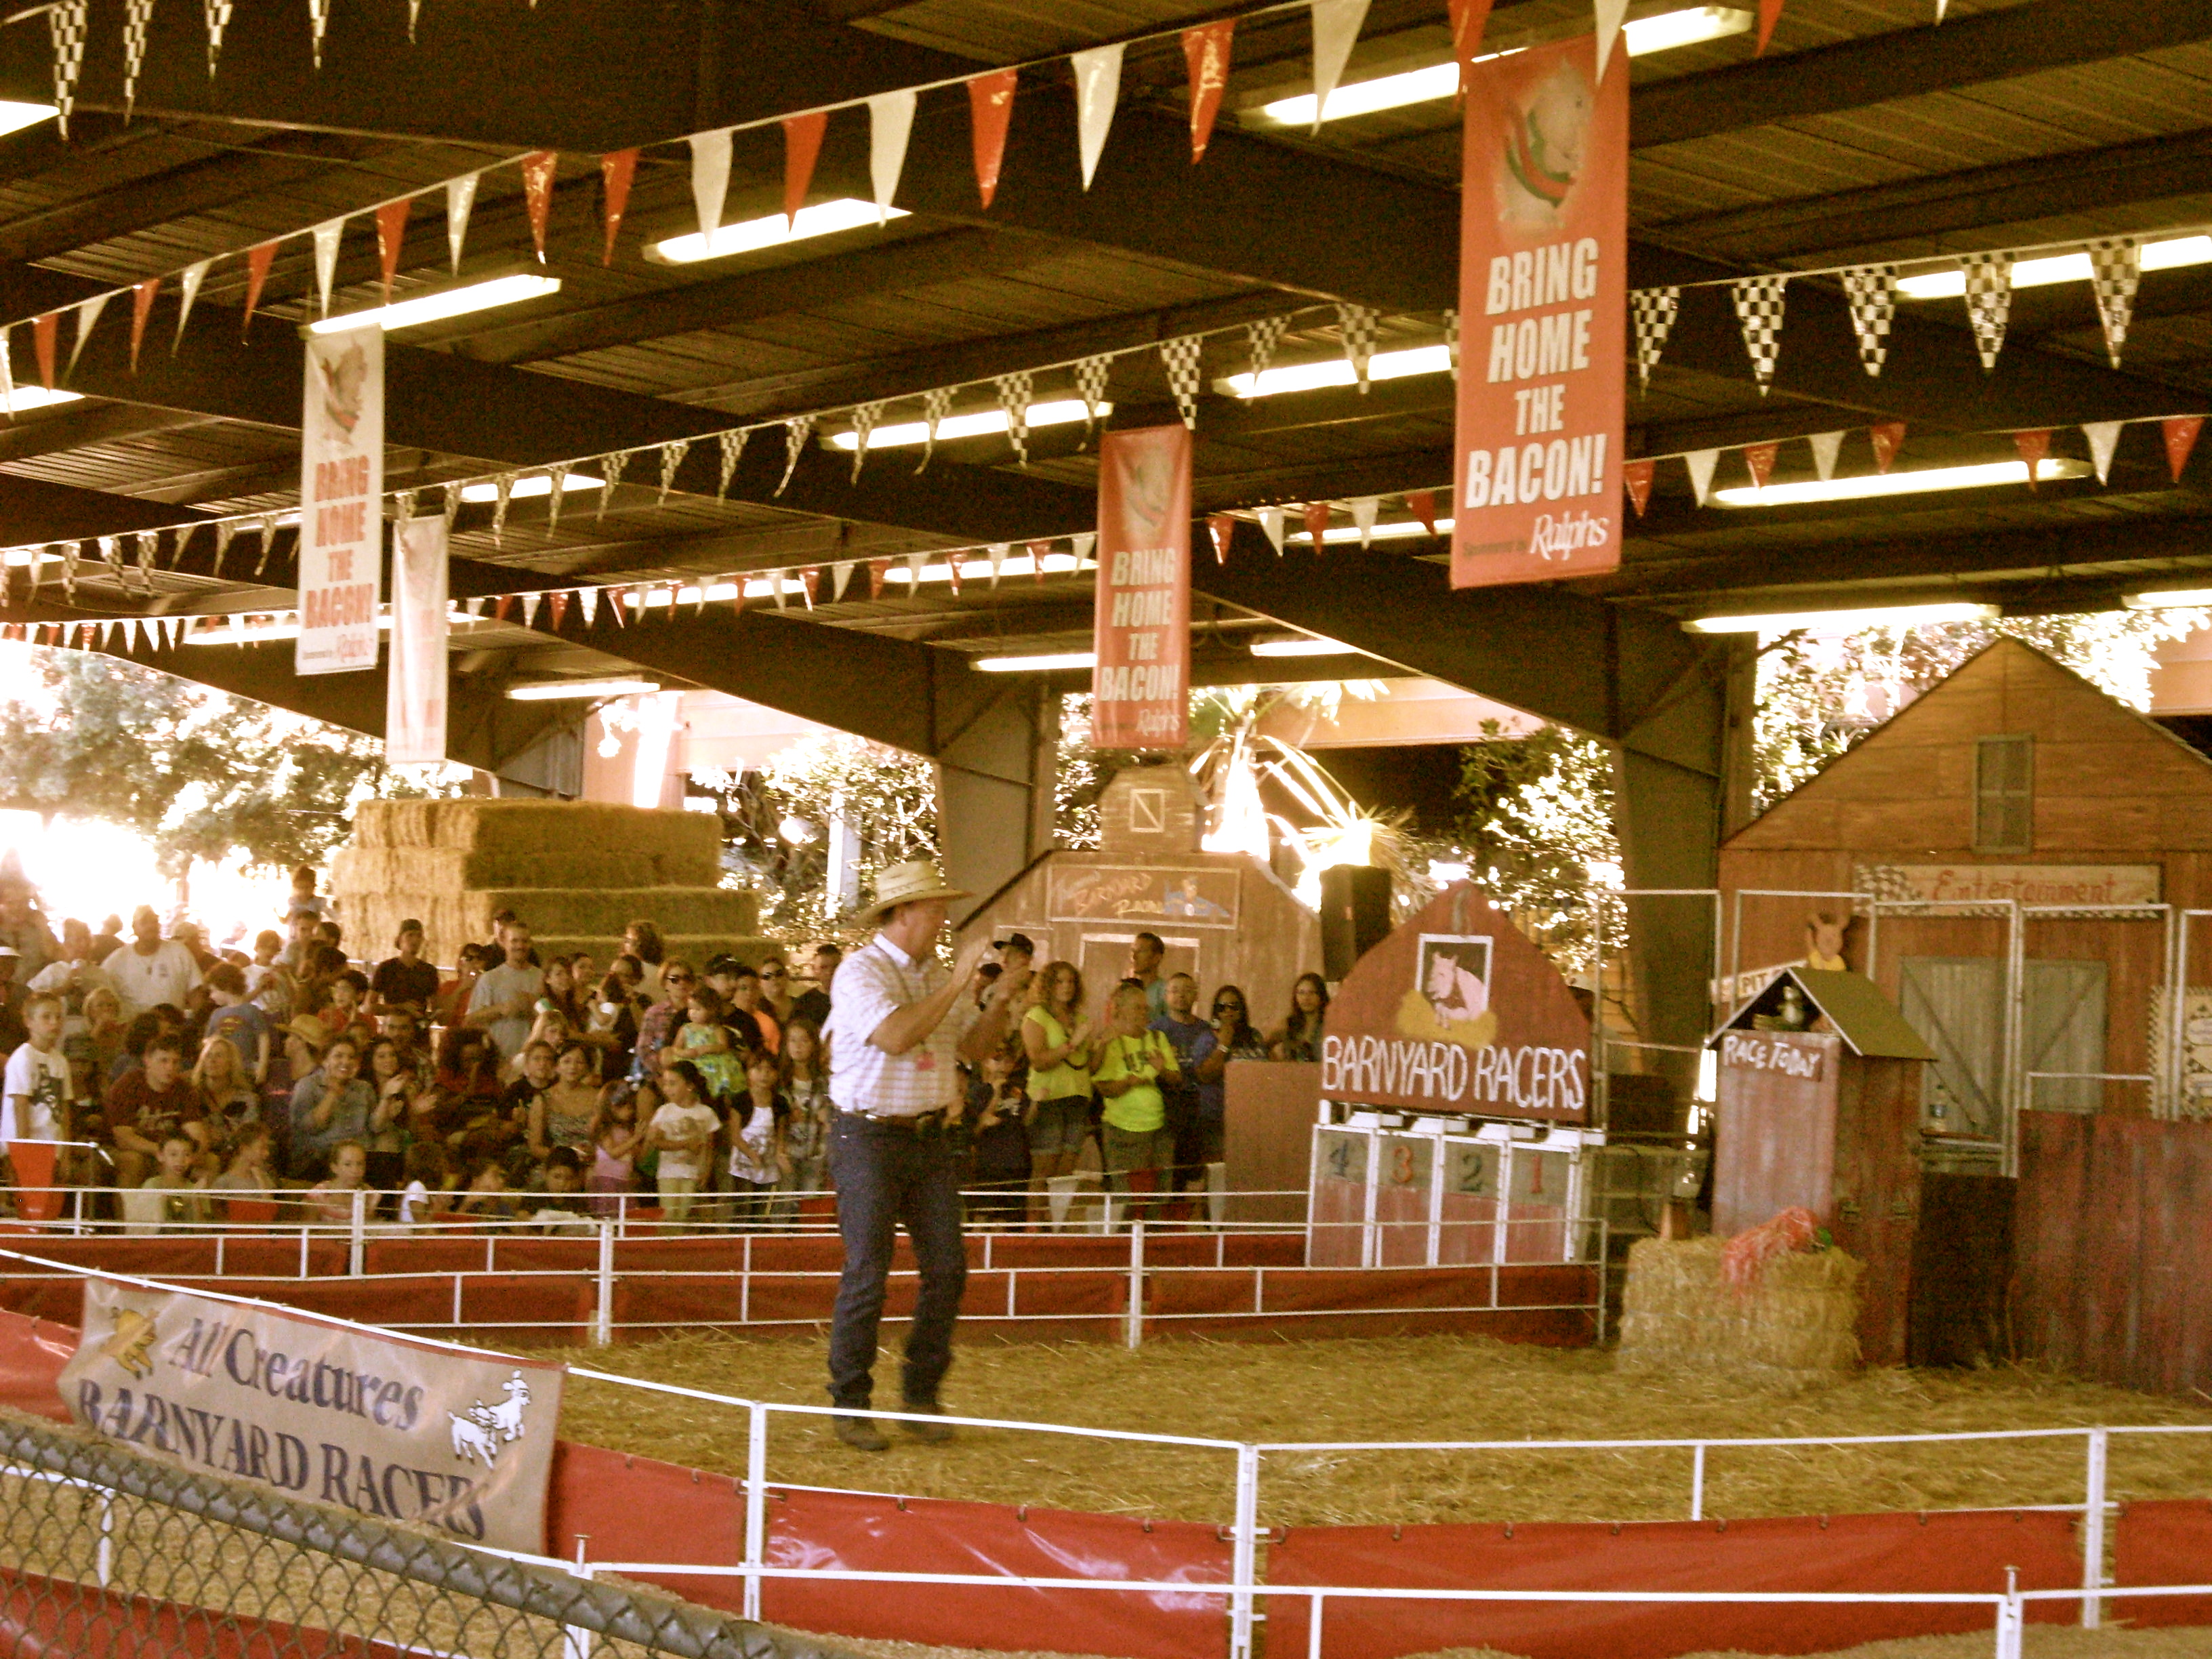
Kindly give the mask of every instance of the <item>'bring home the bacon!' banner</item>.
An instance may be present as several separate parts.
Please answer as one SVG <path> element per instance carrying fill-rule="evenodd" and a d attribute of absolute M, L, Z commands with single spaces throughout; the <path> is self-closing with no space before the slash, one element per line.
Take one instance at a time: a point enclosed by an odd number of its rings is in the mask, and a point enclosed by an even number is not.
<path fill-rule="evenodd" d="M 1101 440 L 1092 734 L 1093 746 L 1112 750 L 1179 750 L 1188 743 L 1188 717 L 1191 434 L 1180 424 L 1106 433 Z"/>
<path fill-rule="evenodd" d="M 1461 299 L 1463 336 L 1457 404 L 1452 582 L 1457 587 L 1547 580 L 1610 570 L 1620 565 L 1625 367 L 1628 64 L 1625 52 L 1613 52 L 1601 86 L 1595 81 L 1595 40 L 1589 36 L 1473 64 L 1466 98 Z"/>
<path fill-rule="evenodd" d="M 384 415 L 384 342 L 380 326 L 307 337 L 306 351 L 298 587 L 301 614 L 294 672 L 302 676 L 375 667 L 378 657 L 381 568 Z"/>

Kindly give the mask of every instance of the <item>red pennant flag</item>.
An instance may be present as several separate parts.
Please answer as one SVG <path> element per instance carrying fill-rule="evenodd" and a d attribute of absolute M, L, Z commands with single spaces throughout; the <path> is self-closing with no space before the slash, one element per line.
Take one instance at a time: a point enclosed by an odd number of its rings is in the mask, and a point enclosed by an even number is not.
<path fill-rule="evenodd" d="M 2172 479 L 2178 483 L 2191 456 L 2203 422 L 2201 416 L 2166 418 L 2161 423 L 2166 451 Z"/>
<path fill-rule="evenodd" d="M 1656 459 L 1642 459 L 1626 462 L 1623 467 L 1624 481 L 1636 513 L 1639 518 L 1645 514 L 1652 490 L 1656 471 Z"/>
<path fill-rule="evenodd" d="M 1878 473 L 1886 474 L 1903 443 L 1907 424 L 1900 420 L 1874 423 L 1869 429 Z"/>
<path fill-rule="evenodd" d="M 1755 488 L 1762 489 L 1766 486 L 1778 453 L 1778 443 L 1771 441 L 1744 447 L 1742 453 Z"/>
<path fill-rule="evenodd" d="M 2028 469 L 2027 480 L 2032 489 L 2036 486 L 2039 464 L 2048 457 L 2052 433 L 2050 428 L 2017 430 L 2011 434 L 2016 451 Z"/>
<path fill-rule="evenodd" d="M 36 316 L 33 324 L 34 350 L 40 374 L 44 386 L 50 392 L 55 389 L 58 313 L 52 312 Z"/>
<path fill-rule="evenodd" d="M 1755 56 L 1762 56 L 1767 48 L 1774 28 L 1784 9 L 1784 0 L 1759 0 L 1759 15 Z"/>
<path fill-rule="evenodd" d="M 1453 36 L 1455 57 L 1460 67 L 1459 87 L 1462 96 L 1470 83 L 1471 64 L 1479 54 L 1493 0 L 1448 0 L 1448 9 Z"/>
<path fill-rule="evenodd" d="M 1432 538 L 1437 535 L 1436 493 L 1432 490 L 1419 490 L 1407 493 L 1404 498 L 1407 507 L 1422 523 L 1427 534 Z"/>
<path fill-rule="evenodd" d="M 802 578 L 806 604 L 810 610 L 813 609 L 817 599 L 823 571 L 820 567 L 810 567 L 804 571 Z"/>
<path fill-rule="evenodd" d="M 161 280 L 157 276 L 146 279 L 134 285 L 132 320 L 130 341 L 130 363 L 132 374 L 137 373 L 141 345 Z"/>
<path fill-rule="evenodd" d="M 392 286 L 402 249 L 404 230 L 412 201 L 404 198 L 380 206 L 375 212 L 376 229 L 380 258 L 383 302 L 388 306 L 392 301 Z M 543 258 L 542 225 L 539 235 L 539 252 Z"/>
<path fill-rule="evenodd" d="M 1206 524 L 1217 556 L 1217 564 L 1224 564 L 1234 536 L 1235 519 L 1229 514 L 1216 514 L 1207 516 Z"/>
<path fill-rule="evenodd" d="M 1191 102 L 1190 122 L 1193 164 L 1203 160 L 1218 112 L 1230 67 L 1235 20 L 1231 19 L 1185 30 L 1181 38 L 1187 61 Z"/>
<path fill-rule="evenodd" d="M 870 600 L 880 599 L 891 562 L 887 560 L 869 561 L 868 566 Z"/>
<path fill-rule="evenodd" d="M 742 573 L 734 579 L 733 616 L 741 617 L 745 608 L 748 594 L 748 580 Z"/>
<path fill-rule="evenodd" d="M 1048 541 L 1035 541 L 1026 544 L 1032 557 L 1034 580 L 1041 585 L 1045 579 L 1044 560 L 1051 547 Z"/>
<path fill-rule="evenodd" d="M 527 211 L 538 260 L 544 263 L 546 237 L 557 155 L 553 151 L 537 151 L 526 155 L 521 165 Z"/>
<path fill-rule="evenodd" d="M 517 596 L 511 594 L 502 594 L 498 597 L 494 610 L 494 621 L 505 622 L 513 612 L 517 602 Z"/>
<path fill-rule="evenodd" d="M 248 283 L 244 317 L 241 326 L 241 339 L 245 338 L 262 295 L 278 245 L 276 240 L 252 247 L 247 253 Z"/>
<path fill-rule="evenodd" d="M 624 215 L 639 153 L 638 149 L 631 149 L 603 155 L 600 160 L 605 218 L 605 233 L 603 265 L 611 265 L 618 233 Z"/>
<path fill-rule="evenodd" d="M 626 627 L 629 622 L 624 601 L 623 590 L 611 587 L 605 590 L 605 595 L 617 626 Z"/>
<path fill-rule="evenodd" d="M 970 105 L 973 157 L 981 206 L 987 210 L 993 204 L 999 181 L 1017 81 L 1017 70 L 1006 69 L 972 77 L 966 82 Z"/>
<path fill-rule="evenodd" d="M 957 554 L 948 556 L 947 562 L 951 593 L 956 598 L 960 596 L 963 579 L 960 560 Z M 919 573 L 915 572 L 916 580 L 919 580 Z"/>
<path fill-rule="evenodd" d="M 1331 519 L 1331 503 L 1324 501 L 1307 504 L 1304 510 L 1304 523 L 1310 538 L 1314 553 L 1318 556 L 1324 550 L 1326 533 Z"/>
<path fill-rule="evenodd" d="M 551 628 L 557 632 L 561 627 L 567 611 L 571 595 L 567 590 L 553 592 L 549 597 Z"/>
<path fill-rule="evenodd" d="M 826 128 L 827 111 L 785 117 L 781 122 L 785 143 L 784 207 L 788 228 L 795 228 L 796 213 L 805 203 Z"/>

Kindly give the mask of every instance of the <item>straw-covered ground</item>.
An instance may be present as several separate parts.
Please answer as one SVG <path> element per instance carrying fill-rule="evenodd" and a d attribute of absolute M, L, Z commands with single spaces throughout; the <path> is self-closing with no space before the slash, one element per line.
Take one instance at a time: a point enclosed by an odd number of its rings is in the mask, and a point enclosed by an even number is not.
<path fill-rule="evenodd" d="M 944 1399 L 955 1413 L 1105 1428 L 1265 1441 L 1620 1438 L 1893 1434 L 2126 1424 L 2212 1424 L 2212 1400 L 2158 1399 L 2018 1366 L 1970 1371 L 1875 1370 L 1787 1389 L 1705 1372 L 1618 1371 L 1611 1355 L 1437 1336 L 1386 1340 L 1219 1343 L 1190 1339 L 1155 1341 L 1135 1352 L 1100 1344 L 963 1346 Z M 1264 1461 L 1261 1520 L 1273 1525 L 1680 1518 L 1686 1513 L 1691 1455 L 1673 1450 L 1272 1454 Z M 825 1419 L 782 1419 L 772 1431 L 771 1480 L 1218 1522 L 1232 1515 L 1233 1465 L 1229 1454 L 995 1430 L 965 1430 L 947 1447 L 898 1443 L 885 1455 L 852 1453 L 830 1438 Z M 1729 1517 L 2080 1502 L 2083 1443 L 2071 1438 L 1930 1445 L 1722 1450 L 1710 1458 L 1705 1512 Z M 824 1403 L 822 1342 L 692 1334 L 650 1343 L 557 1353 L 571 1364 L 738 1396 L 812 1405 Z M 743 1474 L 745 1415 L 736 1409 L 571 1376 L 561 1426 L 566 1437 L 696 1467 Z M 2212 1495 L 2212 1436 L 2115 1437 L 2110 1480 L 2116 1498 Z M 877 1371 L 879 1402 L 896 1401 L 897 1364 L 888 1352 Z"/>

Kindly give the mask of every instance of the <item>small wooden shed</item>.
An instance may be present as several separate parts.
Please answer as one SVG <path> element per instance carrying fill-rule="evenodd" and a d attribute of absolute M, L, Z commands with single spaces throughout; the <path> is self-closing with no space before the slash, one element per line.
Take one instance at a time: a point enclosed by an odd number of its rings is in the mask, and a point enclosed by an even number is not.
<path fill-rule="evenodd" d="M 1794 1206 L 1809 1209 L 1830 1230 L 1838 1246 L 1866 1264 L 1858 1327 L 1862 1354 L 1869 1364 L 1900 1364 L 1905 1358 L 1921 1187 L 1920 1082 L 1923 1067 L 1936 1055 L 1880 989 L 1859 974 L 1800 967 L 1778 969 L 1711 1038 L 1719 1059 L 1711 1219 L 1716 1234 L 1732 1237 Z"/>

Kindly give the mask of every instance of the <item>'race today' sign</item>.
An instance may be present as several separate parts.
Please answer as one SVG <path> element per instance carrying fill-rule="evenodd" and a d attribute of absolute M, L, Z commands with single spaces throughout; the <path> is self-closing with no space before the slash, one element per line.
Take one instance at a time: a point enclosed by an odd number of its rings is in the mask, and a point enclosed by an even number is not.
<path fill-rule="evenodd" d="M 561 1366 L 382 1336 L 281 1308 L 134 1288 L 97 1278 L 88 1280 L 80 1343 L 58 1382 L 74 1420 L 104 1437 L 189 1468 L 265 1484 L 286 1492 L 378 1516 L 438 1527 L 469 1541 L 538 1554 L 544 1548 L 544 1514 L 563 1375 Z"/>

